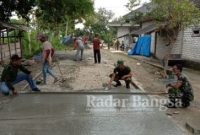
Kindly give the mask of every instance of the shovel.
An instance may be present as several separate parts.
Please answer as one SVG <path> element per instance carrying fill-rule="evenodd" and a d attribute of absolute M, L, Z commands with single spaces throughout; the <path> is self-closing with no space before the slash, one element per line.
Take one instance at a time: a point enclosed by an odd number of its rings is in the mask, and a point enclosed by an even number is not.
<path fill-rule="evenodd" d="M 59 58 L 54 59 L 56 60 L 56 64 L 58 67 L 61 77 L 60 83 L 61 82 L 62 83 L 66 81 L 66 80 L 63 75 L 63 71 L 62 73 L 60 66 L 60 62 Z"/>

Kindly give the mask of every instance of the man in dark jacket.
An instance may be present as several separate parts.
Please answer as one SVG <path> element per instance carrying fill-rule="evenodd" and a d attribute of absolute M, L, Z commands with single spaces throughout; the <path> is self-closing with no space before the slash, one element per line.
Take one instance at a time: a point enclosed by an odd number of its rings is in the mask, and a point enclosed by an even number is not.
<path fill-rule="evenodd" d="M 11 93 L 15 95 L 17 93 L 13 85 L 18 83 L 24 80 L 26 80 L 29 84 L 30 88 L 31 86 L 32 91 L 40 91 L 37 87 L 30 74 L 32 73 L 24 67 L 21 62 L 21 57 L 20 57 L 17 55 L 13 55 L 11 58 L 10 64 L 6 65 L 2 73 L 1 78 L 0 87 L 0 91 L 5 95 L 9 95 L 11 90 Z M 19 72 L 20 71 L 22 72 Z"/>
<path fill-rule="evenodd" d="M 124 80 L 126 84 L 126 88 L 129 89 L 130 89 L 131 78 L 132 76 L 131 69 L 127 66 L 125 66 L 123 61 L 122 60 L 118 60 L 117 62 L 117 66 L 114 70 L 112 74 L 110 75 L 110 79 L 111 78 L 109 82 L 109 86 L 111 86 L 111 84 L 114 80 L 116 83 L 115 87 L 121 86 L 121 84 L 120 80 Z"/>

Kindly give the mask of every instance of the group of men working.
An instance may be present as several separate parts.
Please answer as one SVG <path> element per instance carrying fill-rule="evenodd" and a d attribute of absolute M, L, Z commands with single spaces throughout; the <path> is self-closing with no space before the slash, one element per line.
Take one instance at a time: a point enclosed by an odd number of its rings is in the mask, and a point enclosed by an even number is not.
<path fill-rule="evenodd" d="M 2 73 L 0 85 L 0 91 L 5 95 L 13 94 L 13 95 L 17 94 L 17 92 L 14 87 L 13 85 L 14 85 L 24 80 L 26 80 L 30 86 L 31 90 L 36 92 L 40 91 L 36 85 L 35 81 L 32 79 L 31 72 L 22 65 L 22 58 L 17 55 L 13 55 L 11 58 L 10 62 L 4 69 Z M 179 96 L 180 96 L 182 102 L 182 106 L 184 107 L 188 107 L 193 99 L 193 94 L 191 85 L 187 78 L 182 74 L 182 66 L 178 64 L 174 66 L 173 67 L 173 71 L 177 77 L 178 79 L 177 83 L 171 83 L 166 86 L 170 88 L 169 89 L 168 93 L 169 93 L 170 102 L 169 106 L 173 107 L 175 104 L 175 98 Z M 42 67 L 44 84 L 47 84 L 47 74 L 51 75 L 54 79 L 54 83 L 58 81 L 58 78 L 52 73 L 51 68 L 52 57 L 54 54 L 54 50 L 51 44 L 46 38 L 44 35 L 40 35 L 39 37 L 38 35 L 38 39 L 42 44 L 43 48 L 42 55 L 43 67 Z M 132 81 L 132 74 L 131 69 L 127 66 L 125 66 L 123 61 L 119 60 L 113 72 L 110 76 L 109 86 L 111 86 L 112 82 L 114 81 L 116 82 L 115 87 L 121 86 L 121 84 L 120 80 L 124 80 L 126 85 L 126 88 L 129 89 Z M 97 34 L 96 34 L 94 39 L 93 40 L 94 62 L 97 63 L 101 63 L 100 45 L 100 41 Z M 83 58 L 83 51 L 84 47 L 81 40 L 82 39 L 76 38 L 74 40 L 75 46 L 74 50 L 75 49 L 77 49 L 76 58 L 76 60 L 78 60 L 78 56 L 81 51 L 81 61 Z"/>
<path fill-rule="evenodd" d="M 15 54 L 11 56 L 10 63 L 7 65 L 5 67 L 3 71 L 1 76 L 0 87 L 0 91 L 1 91 L 3 95 L 16 95 L 17 93 L 13 85 L 14 85 L 22 81 L 27 81 L 32 91 L 37 92 L 38 92 L 41 90 L 37 88 L 36 81 L 35 82 L 32 78 L 31 71 L 30 71 L 22 65 L 22 58 L 20 57 L 16 54 Z M 47 74 L 48 74 L 54 78 L 54 83 L 58 81 L 58 79 L 53 73 L 51 68 L 52 58 L 54 54 L 55 51 L 54 50 L 51 43 L 49 42 L 44 34 L 39 34 L 37 37 L 37 38 L 42 44 L 42 66 L 43 80 L 43 84 L 47 84 Z M 98 34 L 96 34 L 94 39 L 93 42 L 94 59 L 95 63 L 101 63 L 100 45 L 100 41 L 98 37 Z M 74 41 L 74 49 L 77 49 L 76 58 L 77 61 L 78 59 L 79 53 L 81 52 L 81 61 L 83 58 L 83 54 L 84 46 L 81 38 L 75 38 Z"/>
<path fill-rule="evenodd" d="M 180 106 L 177 101 L 178 100 L 180 99 L 181 101 L 181 105 L 182 107 L 186 107 L 190 106 L 190 102 L 193 101 L 194 97 L 192 87 L 187 77 L 182 74 L 182 69 L 183 69 L 182 65 L 178 64 L 175 64 L 172 69 L 177 78 L 177 82 L 175 83 L 170 83 L 165 86 L 168 88 L 168 92 L 170 101 L 166 106 L 172 108 L 179 106 Z M 117 63 L 117 67 L 115 68 L 113 72 L 110 76 L 109 86 L 111 86 L 111 84 L 114 80 L 116 83 L 116 85 L 113 85 L 116 87 L 121 86 L 120 80 L 124 80 L 126 85 L 126 88 L 130 89 L 130 84 L 132 81 L 132 76 L 131 69 L 127 66 L 125 66 L 123 61 L 118 61 Z"/>
<path fill-rule="evenodd" d="M 32 78 L 31 71 L 30 71 L 22 65 L 22 58 L 20 57 L 16 54 L 15 54 L 11 56 L 10 63 L 7 65 L 5 67 L 2 73 L 1 78 L 0 87 L 0 91 L 5 95 L 16 95 L 17 93 L 13 85 L 25 80 L 27 81 L 32 91 L 37 92 L 41 91 L 39 90 L 37 86 L 35 81 Z M 47 40 L 46 36 L 42 34 L 39 34 L 37 38 L 42 44 L 42 62 L 43 84 L 47 84 L 47 74 L 51 75 L 54 79 L 54 83 L 58 81 L 58 79 L 53 73 L 51 70 L 51 67 L 52 57 L 54 54 L 54 50 L 51 43 L 48 41 Z"/>
<path fill-rule="evenodd" d="M 83 55 L 84 49 L 85 48 L 84 43 L 81 37 L 75 37 L 74 40 L 74 50 L 77 50 L 75 57 L 75 61 L 81 60 L 80 61 L 84 60 L 83 59 Z M 100 46 L 101 43 L 99 38 L 98 34 L 95 34 L 95 36 L 93 40 L 93 46 L 94 58 L 94 62 L 96 63 L 98 63 L 96 62 L 101 63 L 101 59 Z M 80 54 L 80 58 L 79 60 L 79 56 Z"/>

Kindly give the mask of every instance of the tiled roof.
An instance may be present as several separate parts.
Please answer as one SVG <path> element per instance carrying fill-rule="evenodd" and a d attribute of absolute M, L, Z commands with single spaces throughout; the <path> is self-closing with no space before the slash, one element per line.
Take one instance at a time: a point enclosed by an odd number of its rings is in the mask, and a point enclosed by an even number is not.
<path fill-rule="evenodd" d="M 138 8 L 134 10 L 123 16 L 123 17 L 127 17 L 132 16 L 133 13 L 138 12 L 145 14 L 150 12 L 151 11 L 153 7 L 151 3 L 147 3 Z"/>

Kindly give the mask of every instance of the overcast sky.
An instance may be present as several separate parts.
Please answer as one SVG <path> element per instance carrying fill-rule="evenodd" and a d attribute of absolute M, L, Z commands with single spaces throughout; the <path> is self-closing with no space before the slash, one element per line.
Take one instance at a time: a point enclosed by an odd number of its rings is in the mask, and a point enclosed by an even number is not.
<path fill-rule="evenodd" d="M 128 2 L 130 0 L 95 0 L 95 4 L 94 2 L 95 8 L 96 10 L 101 7 L 108 9 L 106 10 L 111 10 L 115 13 L 115 17 L 123 16 L 124 15 L 129 12 L 125 6 Z M 151 1 L 149 0 L 141 0 L 141 4 L 147 2 Z"/>

